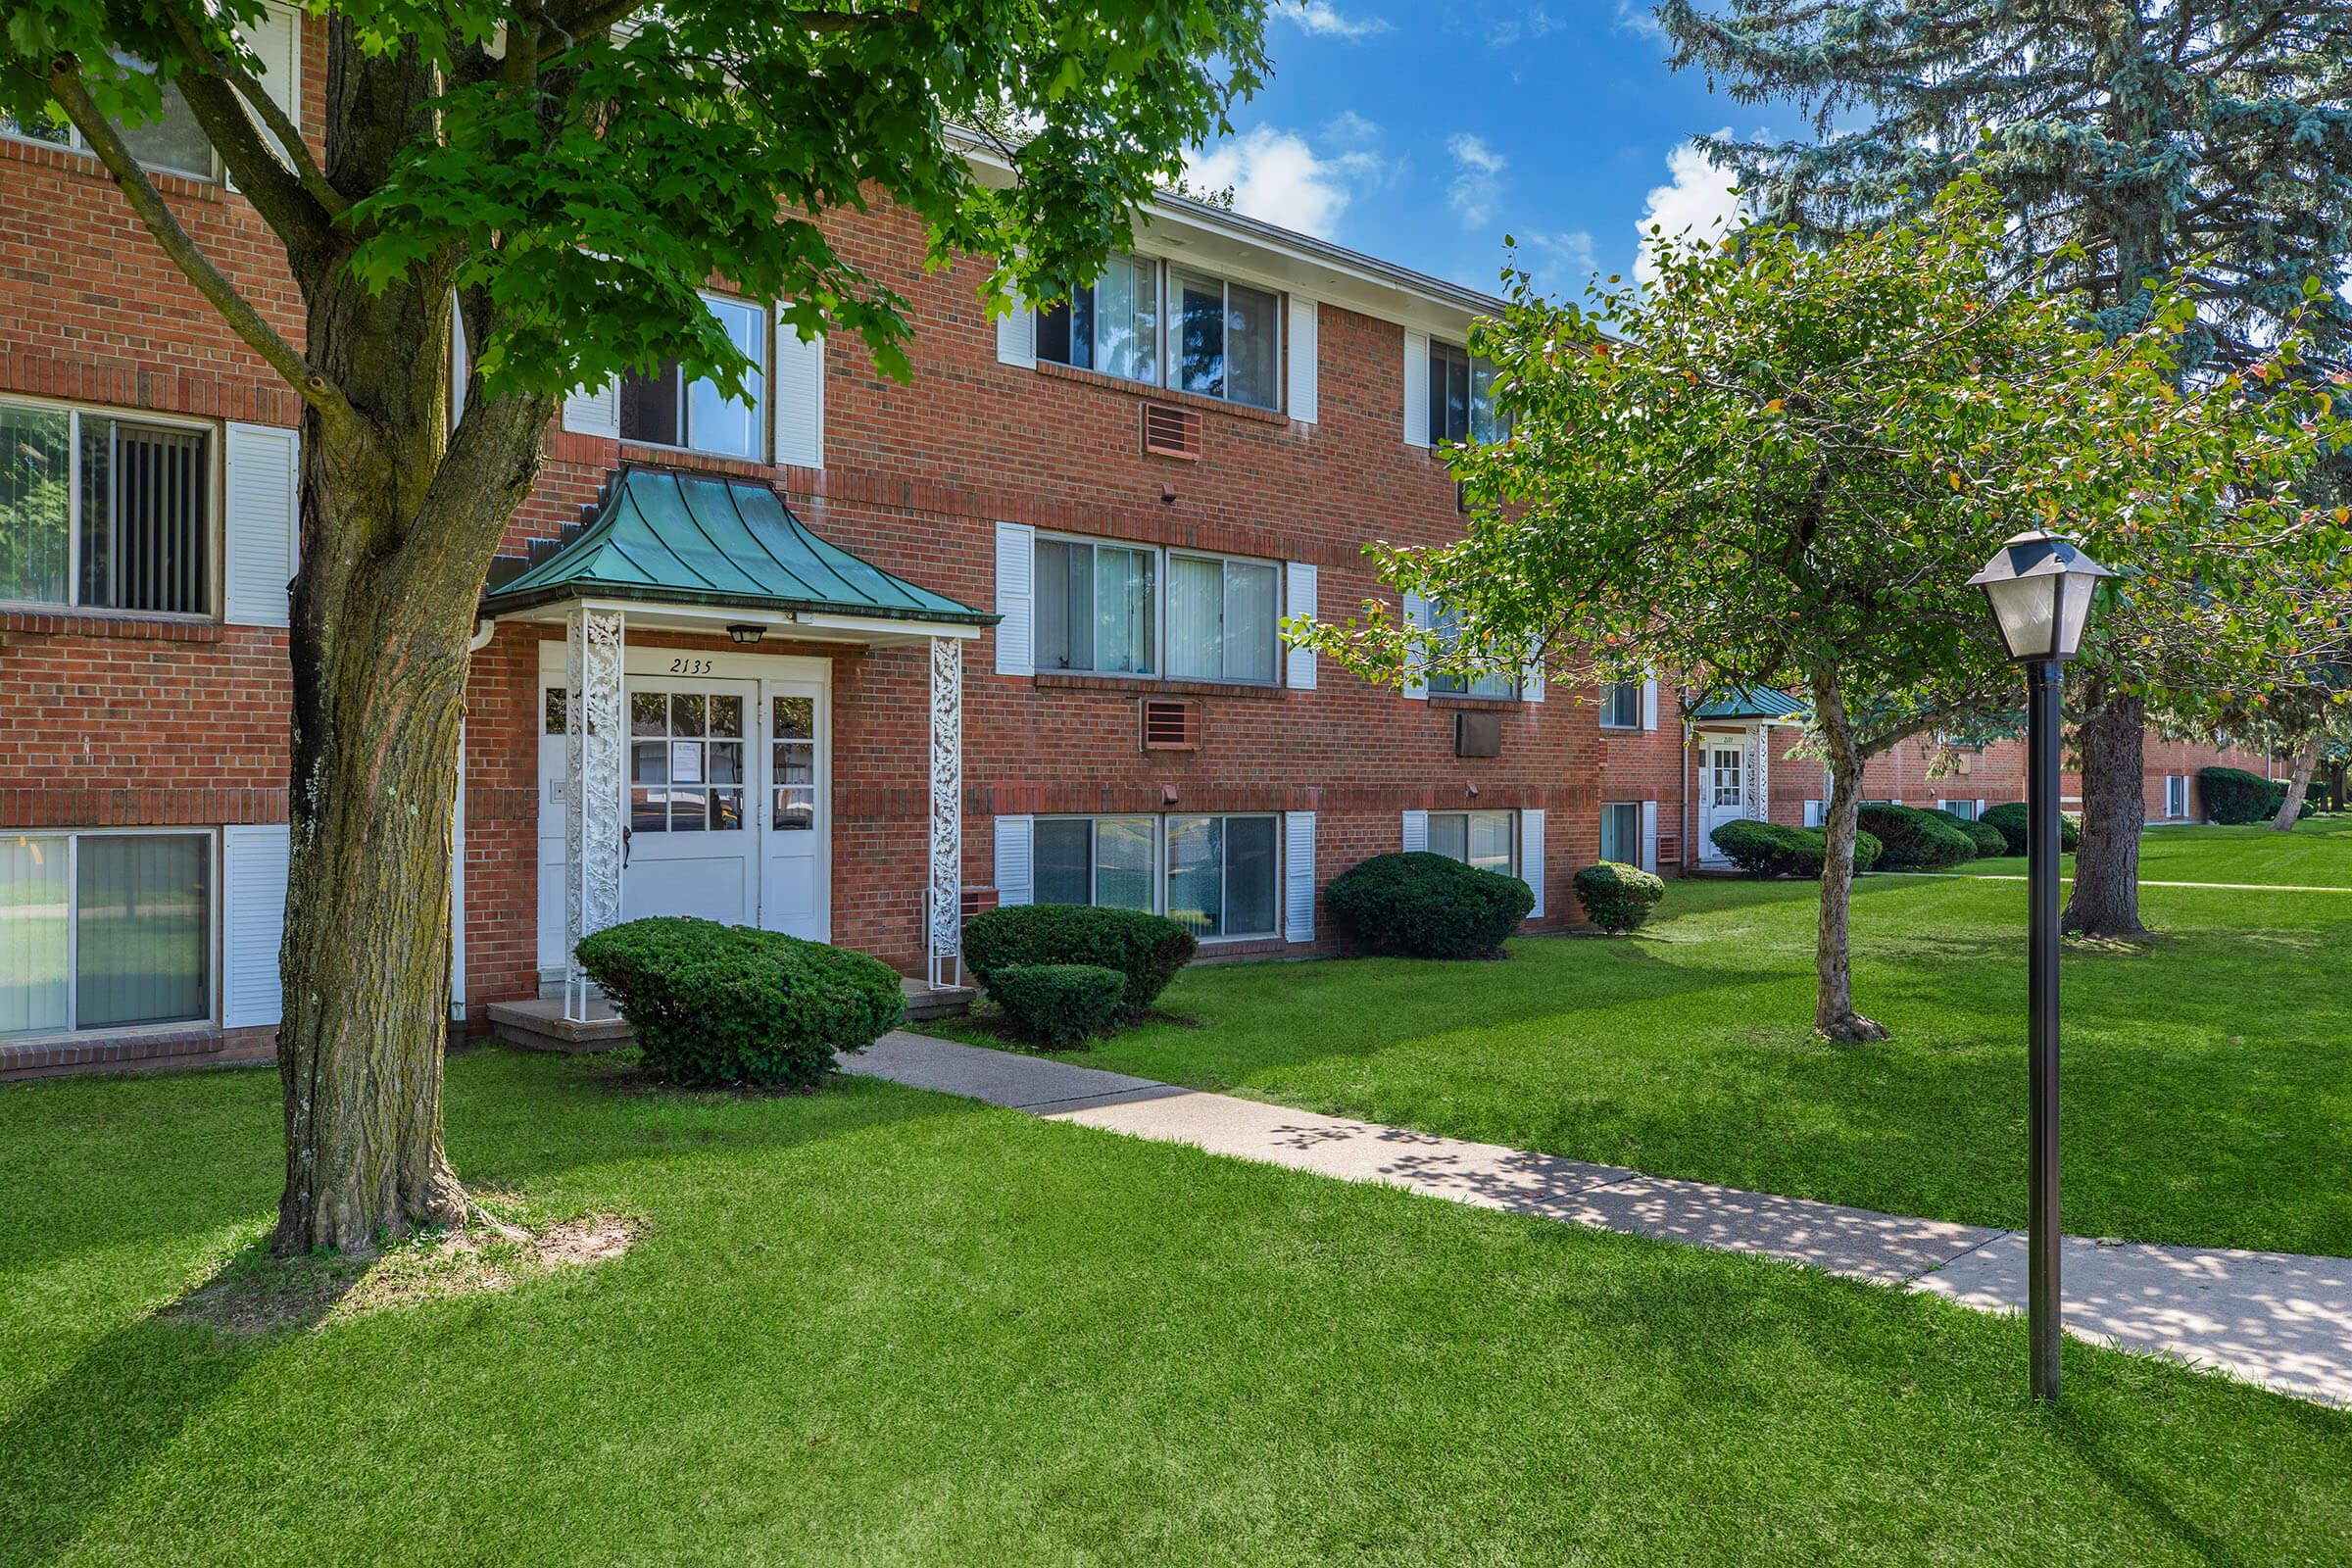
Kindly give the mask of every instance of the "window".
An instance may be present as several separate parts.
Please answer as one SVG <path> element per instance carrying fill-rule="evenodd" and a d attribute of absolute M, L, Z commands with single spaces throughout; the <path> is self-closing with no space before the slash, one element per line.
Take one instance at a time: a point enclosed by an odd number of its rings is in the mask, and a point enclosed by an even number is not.
<path fill-rule="evenodd" d="M 1494 405 L 1494 368 L 1488 361 L 1473 358 L 1463 346 L 1432 341 L 1429 351 L 1429 433 L 1432 446 L 1448 442 L 1493 443 L 1505 431 Z"/>
<path fill-rule="evenodd" d="M 1803 802 L 1802 825 L 1809 828 L 1824 827 L 1826 819 L 1826 802 L 1820 799 L 1808 799 Z"/>
<path fill-rule="evenodd" d="M 1036 354 L 1043 359 L 1149 384 L 1160 381 L 1158 264 L 1120 254 L 1111 258 L 1103 274 L 1095 284 L 1075 290 L 1068 301 L 1038 312 Z"/>
<path fill-rule="evenodd" d="M 1454 671 L 1438 670 L 1431 673 L 1427 689 L 1434 695 L 1454 695 L 1488 698 L 1514 699 L 1519 695 L 1517 675 L 1509 670 L 1488 670 L 1470 674 Z M 1439 648 L 1449 654 L 1460 644 L 1459 615 L 1442 607 L 1432 607 L 1431 627 Z"/>
<path fill-rule="evenodd" d="M 1978 815 L 1978 802 L 1972 799 L 1967 800 L 1939 800 L 1938 808 L 1964 820 L 1974 821 Z"/>
<path fill-rule="evenodd" d="M 629 697 L 630 768 L 630 830 L 634 833 L 735 831 L 744 829 L 744 713 L 741 696 L 685 692 L 636 691 Z"/>
<path fill-rule="evenodd" d="M 1039 667 L 1093 672 L 1152 673 L 1156 663 L 1156 553 L 1149 549 L 1040 538 L 1036 550 L 1036 660 Z"/>
<path fill-rule="evenodd" d="M 1641 803 L 1605 803 L 1600 809 L 1599 859 L 1636 866 L 1642 863 Z"/>
<path fill-rule="evenodd" d="M 1178 678 L 1263 684 L 1274 683 L 1277 668 L 1279 569 L 1273 564 L 1174 554 L 1169 559 L 1168 616 L 1168 672 Z"/>
<path fill-rule="evenodd" d="M 772 764 L 772 829 L 779 831 L 806 831 L 813 829 L 816 815 L 815 699 L 808 696 L 778 696 L 773 699 L 771 737 Z"/>
<path fill-rule="evenodd" d="M 1514 813 L 1505 809 L 1481 811 L 1432 812 L 1428 819 L 1428 844 L 1431 852 L 1476 867 L 1505 875 L 1514 875 Z"/>
<path fill-rule="evenodd" d="M 212 1012 L 211 938 L 212 840 L 201 833 L 87 833 L 0 836 L 0 1035 L 208 1021 Z"/>
<path fill-rule="evenodd" d="M 161 86 L 162 118 L 135 123 L 115 122 L 125 147 L 143 167 L 209 180 L 217 176 L 215 152 L 178 86 L 167 82 Z M 18 121 L 0 115 L 0 129 L 20 137 L 89 151 L 85 139 L 58 112 L 36 121 Z M 125 57 L 123 63 L 143 72 L 147 68 Z"/>
<path fill-rule="evenodd" d="M 705 301 L 725 334 L 753 363 L 744 379 L 748 401 L 727 399 L 715 382 L 706 379 L 686 381 L 676 361 L 669 362 L 651 374 L 628 372 L 620 384 L 620 435 L 631 441 L 754 460 L 762 457 L 761 418 L 766 359 L 766 314 L 759 305 L 705 295 Z"/>
<path fill-rule="evenodd" d="M 2188 790 L 2188 775 L 2169 775 L 2165 779 L 2166 793 L 2165 814 L 2170 819 L 2181 819 L 2189 816 Z"/>
<path fill-rule="evenodd" d="M 0 600 L 174 613 L 208 613 L 212 608 L 210 434 L 202 428 L 141 420 L 57 406 L 0 403 Z"/>
<path fill-rule="evenodd" d="M 1131 256 L 1113 256 L 1101 279 L 1073 292 L 1069 301 L 1039 310 L 1036 320 L 1036 352 L 1038 359 L 1263 409 L 1281 408 L 1283 299 L 1279 294 L 1193 270 Z"/>
<path fill-rule="evenodd" d="M 1167 818 L 1164 890 L 1166 913 L 1200 939 L 1271 936 L 1277 931 L 1278 885 L 1276 817 L 1270 815 L 1174 816 Z"/>
<path fill-rule="evenodd" d="M 1041 904 L 1081 905 L 1155 912 L 1157 820 L 1150 815 L 1095 818 L 1039 818 L 1034 825 L 1034 899 Z"/>
<path fill-rule="evenodd" d="M 1642 683 L 1639 681 L 1605 683 L 1600 689 L 1599 721 L 1603 727 L 1632 729 L 1641 727 L 1642 704 Z"/>

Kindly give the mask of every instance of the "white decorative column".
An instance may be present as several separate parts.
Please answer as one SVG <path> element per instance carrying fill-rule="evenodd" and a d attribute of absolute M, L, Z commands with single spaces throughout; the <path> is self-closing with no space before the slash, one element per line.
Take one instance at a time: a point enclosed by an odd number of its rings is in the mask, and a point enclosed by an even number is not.
<path fill-rule="evenodd" d="M 1751 814 L 1755 820 L 1769 821 L 1769 763 L 1771 723 L 1759 719 L 1754 730 L 1755 741 L 1753 762 L 1749 770 L 1750 785 L 1753 792 Z"/>
<path fill-rule="evenodd" d="M 962 774 L 961 758 L 961 641 L 955 638 L 933 638 L 930 643 L 930 762 L 929 869 L 926 907 L 930 985 L 936 989 L 960 984 Z"/>
<path fill-rule="evenodd" d="M 565 749 L 566 753 L 565 954 L 564 1016 L 572 1021 L 586 1020 L 588 984 L 575 954 L 581 938 L 619 922 L 626 796 L 624 770 L 626 723 L 623 709 L 623 618 L 621 612 L 575 605 L 566 616 Z"/>

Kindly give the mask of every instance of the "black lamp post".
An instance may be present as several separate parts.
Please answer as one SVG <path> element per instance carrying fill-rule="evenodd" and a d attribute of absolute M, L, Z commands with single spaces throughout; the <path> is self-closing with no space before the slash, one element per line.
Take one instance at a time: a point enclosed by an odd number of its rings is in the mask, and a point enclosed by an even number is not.
<path fill-rule="evenodd" d="M 2059 1106 L 2060 731 L 2063 664 L 2078 652 L 2097 579 L 2113 575 L 2064 538 L 2038 529 L 2014 536 L 1971 583 L 1984 589 L 2009 657 L 2026 667 L 2029 689 L 2030 1054 L 2029 1295 L 2032 1395 L 2038 1403 L 2056 1399 L 2060 1382 L 2060 1151 Z"/>

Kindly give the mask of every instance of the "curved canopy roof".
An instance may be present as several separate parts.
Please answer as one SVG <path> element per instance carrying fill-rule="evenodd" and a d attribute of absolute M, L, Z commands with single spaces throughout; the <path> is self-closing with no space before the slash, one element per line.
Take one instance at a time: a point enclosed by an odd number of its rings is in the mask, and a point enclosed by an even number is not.
<path fill-rule="evenodd" d="M 823 539 L 804 525 L 770 487 L 755 481 L 629 466 L 618 473 L 600 512 L 577 534 L 485 594 L 483 610 L 493 615 L 570 599 L 614 599 L 979 625 L 994 624 L 1000 617 L 910 583 Z"/>

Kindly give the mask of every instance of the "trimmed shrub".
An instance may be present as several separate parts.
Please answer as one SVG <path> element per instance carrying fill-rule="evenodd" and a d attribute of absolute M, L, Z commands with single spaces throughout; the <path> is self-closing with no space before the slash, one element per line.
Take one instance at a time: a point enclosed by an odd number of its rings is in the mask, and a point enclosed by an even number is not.
<path fill-rule="evenodd" d="M 1127 980 L 1118 970 L 1091 964 L 1015 964 L 997 967 L 989 975 L 989 993 L 1023 1038 L 1049 1051 L 1071 1049 L 1107 1030 L 1120 1018 Z"/>
<path fill-rule="evenodd" d="M 1376 951 L 1412 956 L 1448 958 L 1484 956 L 1495 953 L 1533 907 L 1533 893 L 1524 882 L 1430 853 L 1415 852 L 1372 857 L 1342 873 L 1325 892 L 1325 906 L 1358 942 Z"/>
<path fill-rule="evenodd" d="M 1880 840 L 1884 849 L 1880 863 L 1889 871 L 1936 870 L 1968 861 L 1978 854 L 1973 840 L 1935 811 L 1906 807 L 1867 803 L 1860 808 L 1861 826 Z"/>
<path fill-rule="evenodd" d="M 995 997 L 994 974 L 1010 966 L 1093 965 L 1113 970 L 1123 977 L 1121 1015 L 1130 1018 L 1142 1016 L 1198 950 L 1195 938 L 1173 919 L 1141 911 L 1078 906 L 1031 905 L 999 907 L 973 916 L 963 928 L 963 959 L 980 985 Z"/>
<path fill-rule="evenodd" d="M 609 927 L 584 938 L 576 949 L 581 965 L 633 1029 L 648 1071 L 679 1085 L 811 1087 L 832 1071 L 835 1053 L 860 1051 L 901 1022 L 905 1002 L 898 973 L 868 956 L 772 932 L 686 917 L 652 917 Z"/>
<path fill-rule="evenodd" d="M 2240 825 L 2263 821 L 2275 815 L 2283 800 L 2285 787 L 2240 768 L 2208 765 L 2198 775 L 2206 816 L 2213 822 L 2228 825 Z"/>
<path fill-rule="evenodd" d="M 1826 857 L 1826 830 L 1737 818 L 1718 827 L 1709 837 L 1740 870 L 1751 875 L 1820 878 Z M 1858 874 L 1869 871 L 1883 854 L 1882 842 L 1868 831 L 1856 831 L 1853 870 Z"/>
<path fill-rule="evenodd" d="M 1628 933 L 1643 923 L 1662 897 L 1665 885 L 1660 877 L 1624 863 L 1603 861 L 1580 868 L 1573 876 L 1574 890 L 1590 923 L 1610 934 Z"/>
<path fill-rule="evenodd" d="M 2028 855 L 2029 809 L 2026 803 L 2014 802 L 1988 808 L 1979 820 L 1997 831 L 2004 841 L 2004 854 L 2013 858 Z M 2061 853 L 2073 853 L 2079 846 L 2081 819 L 2078 813 L 2062 812 L 2060 821 Z"/>
<path fill-rule="evenodd" d="M 2008 854 L 2006 836 L 1998 829 L 1979 819 L 1964 818 L 1946 808 L 1930 808 L 1931 813 L 1947 821 L 1971 840 L 1978 858 L 2000 858 Z"/>

